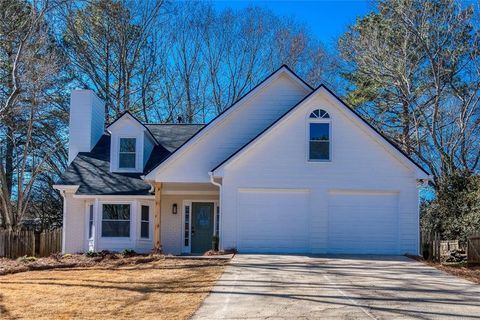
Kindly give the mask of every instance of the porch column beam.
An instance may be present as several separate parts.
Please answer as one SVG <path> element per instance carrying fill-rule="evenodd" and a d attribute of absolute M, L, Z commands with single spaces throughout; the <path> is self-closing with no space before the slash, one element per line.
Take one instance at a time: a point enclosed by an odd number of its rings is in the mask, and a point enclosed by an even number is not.
<path fill-rule="evenodd" d="M 154 226 L 154 251 L 158 253 L 162 251 L 161 238 L 161 199 L 162 183 L 160 182 L 155 182 L 155 203 Z"/>

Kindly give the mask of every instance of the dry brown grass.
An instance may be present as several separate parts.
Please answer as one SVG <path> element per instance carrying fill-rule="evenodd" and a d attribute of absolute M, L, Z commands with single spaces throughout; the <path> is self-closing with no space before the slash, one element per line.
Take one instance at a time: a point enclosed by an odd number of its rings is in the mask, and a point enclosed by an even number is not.
<path fill-rule="evenodd" d="M 194 260 L 164 259 L 143 264 L 116 266 L 100 266 L 50 270 L 46 271 L 32 271 L 0 276 L 0 318 L 5 319 L 152 319 L 185 319 L 190 317 L 200 305 L 223 270 L 225 262 L 217 260 Z"/>
<path fill-rule="evenodd" d="M 474 282 L 478 284 L 480 284 L 480 266 L 452 265 L 444 265 L 436 263 L 435 264 L 431 263 L 430 264 L 440 270 L 444 271 L 448 273 L 468 280 Z"/>

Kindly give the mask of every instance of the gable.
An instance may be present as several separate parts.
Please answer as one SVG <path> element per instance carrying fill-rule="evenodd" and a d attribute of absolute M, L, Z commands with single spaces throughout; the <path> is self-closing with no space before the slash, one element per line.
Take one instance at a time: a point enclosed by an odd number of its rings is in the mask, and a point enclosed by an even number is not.
<path fill-rule="evenodd" d="M 286 67 L 282 67 L 223 113 L 216 118 L 185 144 L 176 151 L 164 162 L 145 177 L 145 179 L 166 182 L 208 182 L 210 178 L 208 174 L 212 166 L 228 156 L 274 121 L 282 114 L 312 90 L 305 83 Z"/>
<path fill-rule="evenodd" d="M 319 108 L 333 113 L 331 126 L 332 134 L 332 154 L 331 167 L 342 166 L 348 166 L 349 161 L 343 152 L 347 150 L 353 158 L 370 151 L 373 157 L 365 157 L 365 161 L 369 158 L 370 164 L 377 163 L 380 167 L 386 165 L 394 170 L 406 170 L 412 173 L 419 179 L 428 179 L 428 173 L 383 136 L 351 109 L 347 106 L 327 88 L 322 85 L 283 115 L 271 126 L 240 148 L 228 158 L 219 163 L 211 170 L 214 176 L 223 176 L 224 169 L 248 154 L 257 152 L 261 150 L 277 163 L 281 155 L 277 154 L 267 146 L 262 146 L 272 141 L 270 136 L 275 136 L 284 143 L 282 147 L 284 156 L 292 154 L 293 158 L 300 156 L 297 160 L 304 164 L 307 160 L 307 141 L 308 137 L 307 128 L 307 122 L 310 112 Z M 289 127 L 290 134 L 297 134 L 295 142 L 296 146 L 290 152 L 286 143 L 292 139 L 288 135 L 279 136 L 280 128 Z M 347 141 L 341 140 L 351 132 L 355 132 Z M 267 159 L 258 159 L 258 161 L 268 161 Z M 350 167 L 355 166 L 355 163 L 350 163 Z M 359 145 L 363 147 L 355 151 Z M 294 122 L 292 127 L 289 122 Z M 297 148 L 302 148 L 302 151 Z"/>
<path fill-rule="evenodd" d="M 74 185 L 78 187 L 75 194 L 88 195 L 150 195 L 151 185 L 142 179 L 143 172 L 133 173 L 124 173 L 112 172 L 110 169 L 110 163 L 111 137 L 105 133 L 90 152 L 83 152 L 79 153 L 62 174 L 56 185 L 61 186 Z M 183 143 L 202 127 L 202 125 L 165 124 L 145 125 L 148 126 L 153 126 L 158 129 L 151 130 L 157 140 L 165 144 L 171 148 L 177 147 Z M 149 157 L 146 160 L 144 172 L 148 172 L 160 164 L 163 160 L 169 156 L 174 149 L 169 149 L 159 144 L 154 146 Z"/>

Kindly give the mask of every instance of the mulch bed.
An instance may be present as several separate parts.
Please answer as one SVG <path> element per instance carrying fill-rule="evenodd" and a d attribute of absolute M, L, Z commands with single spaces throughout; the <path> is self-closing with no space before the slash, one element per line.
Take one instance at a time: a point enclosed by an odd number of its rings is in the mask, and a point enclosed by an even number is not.
<path fill-rule="evenodd" d="M 158 254 L 126 254 L 107 251 L 103 251 L 91 256 L 87 256 L 83 254 L 53 254 L 49 257 L 36 258 L 34 257 L 23 257 L 16 259 L 0 258 L 0 276 L 8 274 L 39 270 L 46 270 L 67 268 L 88 267 L 116 267 L 128 265 L 142 264 L 160 260 L 181 258 L 184 259 L 195 259 L 203 257 L 180 257 Z M 210 252 L 209 254 L 205 254 L 204 259 L 208 256 L 214 260 L 228 260 L 233 255 L 229 252 Z"/>
<path fill-rule="evenodd" d="M 3 275 L 29 271 L 38 270 L 45 270 L 65 268 L 102 266 L 109 267 L 114 267 L 131 264 L 135 264 L 148 263 L 154 261 L 166 259 L 164 255 L 126 255 L 118 253 L 103 252 L 93 257 L 88 257 L 82 254 L 66 254 L 64 255 L 56 254 L 49 257 L 38 258 L 28 257 L 24 257 L 16 259 L 0 258 L 0 276 Z"/>

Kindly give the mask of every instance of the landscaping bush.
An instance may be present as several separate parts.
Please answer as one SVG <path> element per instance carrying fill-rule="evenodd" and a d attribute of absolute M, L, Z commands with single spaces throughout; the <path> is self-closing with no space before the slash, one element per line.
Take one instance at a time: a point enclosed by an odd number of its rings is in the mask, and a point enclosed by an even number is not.
<path fill-rule="evenodd" d="M 19 262 L 28 263 L 36 261 L 36 258 L 33 256 L 25 256 L 27 255 L 24 256 L 17 259 Z"/>
<path fill-rule="evenodd" d="M 423 257 L 425 260 L 429 259 L 430 251 L 430 247 L 428 243 L 424 243 L 423 246 L 422 251 Z"/>
<path fill-rule="evenodd" d="M 137 255 L 138 254 L 134 251 L 136 250 L 129 249 L 125 249 L 122 251 L 122 255 L 126 257 Z"/>
<path fill-rule="evenodd" d="M 91 258 L 100 256 L 99 255 L 99 253 L 92 250 L 90 250 L 84 253 L 85 256 Z"/>

